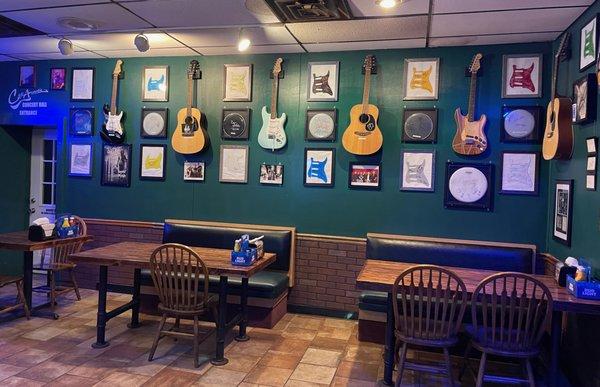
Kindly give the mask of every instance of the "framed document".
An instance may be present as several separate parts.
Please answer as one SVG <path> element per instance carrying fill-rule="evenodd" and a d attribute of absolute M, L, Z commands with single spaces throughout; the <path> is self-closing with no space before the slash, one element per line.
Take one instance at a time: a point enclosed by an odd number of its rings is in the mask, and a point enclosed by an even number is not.
<path fill-rule="evenodd" d="M 334 187 L 335 162 L 335 148 L 305 148 L 304 161 L 304 185 L 308 186 Z"/>
<path fill-rule="evenodd" d="M 556 180 L 555 185 L 554 221 L 553 234 L 553 238 L 557 241 L 570 247 L 571 241 L 572 217 L 573 199 L 573 180 Z"/>
<path fill-rule="evenodd" d="M 401 150 L 400 180 L 400 190 L 405 191 L 418 191 L 433 192 L 435 189 L 435 150 Z"/>
<path fill-rule="evenodd" d="M 144 69 L 142 83 L 142 101 L 150 101 L 167 102 L 169 95 L 169 66 L 146 66 Z"/>
<path fill-rule="evenodd" d="M 248 146 L 236 145 L 221 145 L 220 152 L 220 161 L 219 182 L 238 183 L 247 183 L 249 148 Z"/>
<path fill-rule="evenodd" d="M 253 64 L 224 64 L 224 71 L 223 101 L 252 101 L 252 80 Z"/>
<path fill-rule="evenodd" d="M 538 153 L 534 152 L 510 151 L 502 151 L 502 162 L 501 185 L 500 194 L 538 195 L 538 179 L 539 157 Z"/>
<path fill-rule="evenodd" d="M 129 187 L 131 182 L 131 144 L 120 144 L 118 145 L 104 144 L 102 151 L 102 166 L 101 185 L 110 186 Z"/>
<path fill-rule="evenodd" d="M 404 68 L 404 100 L 438 100 L 439 71 L 440 65 L 440 58 L 420 59 L 405 59 Z"/>
<path fill-rule="evenodd" d="M 74 143 L 70 145 L 69 160 L 69 176 L 92 177 L 93 144 L 74 144 Z"/>
<path fill-rule="evenodd" d="M 71 101 L 94 101 L 94 87 L 95 69 L 90 67 L 91 68 L 72 68 L 72 82 Z"/>
<path fill-rule="evenodd" d="M 339 61 L 331 61 L 329 62 L 308 62 L 308 72 L 307 101 L 338 101 L 339 69 Z"/>
<path fill-rule="evenodd" d="M 140 147 L 140 179 L 145 180 L 165 180 L 165 167 L 166 145 L 154 145 L 142 144 Z"/>

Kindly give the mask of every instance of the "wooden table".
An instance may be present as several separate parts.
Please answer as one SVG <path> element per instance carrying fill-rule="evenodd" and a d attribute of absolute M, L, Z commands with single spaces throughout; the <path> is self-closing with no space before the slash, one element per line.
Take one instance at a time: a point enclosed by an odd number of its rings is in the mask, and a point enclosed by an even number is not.
<path fill-rule="evenodd" d="M 86 242 L 94 239 L 90 236 L 81 236 L 69 238 L 57 239 L 59 238 L 43 241 L 36 242 L 28 240 L 28 230 L 8 233 L 0 234 L 0 249 L 19 251 L 23 251 L 23 262 L 24 292 L 26 301 L 30 309 L 33 310 L 32 301 L 33 262 L 33 252 L 72 243 L 76 241 L 82 241 Z M 40 305 L 36 305 L 36 309 L 49 305 L 49 302 Z"/>
<path fill-rule="evenodd" d="M 154 243 L 132 242 L 123 242 L 81 252 L 69 256 L 73 262 L 84 262 L 99 265 L 97 333 L 97 341 L 91 345 L 95 348 L 102 348 L 109 345 L 105 335 L 106 323 L 114 317 L 130 309 L 132 310 L 132 318 L 129 327 L 134 328 L 139 327 L 140 283 L 141 269 L 150 269 L 150 257 L 152 253 L 160 244 Z M 203 260 L 210 274 L 220 276 L 219 287 L 219 314 L 216 322 L 217 328 L 216 353 L 211 363 L 215 365 L 226 365 L 228 361 L 224 356 L 225 337 L 229 329 L 239 324 L 239 333 L 235 340 L 240 341 L 245 341 L 249 339 L 246 333 L 247 319 L 248 278 L 262 270 L 275 261 L 276 255 L 272 253 L 265 253 L 263 257 L 252 265 L 247 267 L 241 266 L 235 266 L 231 265 L 230 250 L 196 247 L 191 247 Z M 106 312 L 106 299 L 108 284 L 108 266 L 118 266 L 131 267 L 134 271 L 133 292 L 131 301 L 110 311 Z M 226 321 L 227 308 L 228 280 L 228 275 L 242 276 L 242 285 L 240 297 L 240 310 L 230 321 Z"/>
<path fill-rule="evenodd" d="M 384 384 L 391 385 L 394 366 L 394 350 L 395 346 L 393 305 L 391 294 L 394 282 L 401 272 L 415 265 L 414 263 L 397 262 L 367 259 L 357 279 L 357 288 L 364 290 L 380 291 L 388 293 L 386 333 L 385 337 Z M 600 301 L 579 299 L 571 295 L 566 288 L 560 287 L 552 276 L 542 275 L 532 275 L 537 279 L 543 282 L 550 290 L 553 300 L 553 310 L 551 334 L 551 340 L 552 346 L 551 351 L 550 380 L 551 384 L 556 384 L 558 377 L 558 357 L 562 328 L 562 314 L 566 312 L 589 314 L 600 314 Z M 470 297 L 480 281 L 489 276 L 498 273 L 494 271 L 454 267 L 445 267 L 458 275 L 464 282 Z"/>

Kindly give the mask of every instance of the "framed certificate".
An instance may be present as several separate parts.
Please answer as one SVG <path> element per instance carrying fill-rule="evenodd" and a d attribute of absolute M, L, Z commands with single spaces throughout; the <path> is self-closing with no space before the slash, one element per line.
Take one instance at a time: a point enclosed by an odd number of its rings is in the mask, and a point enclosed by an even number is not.
<path fill-rule="evenodd" d="M 94 101 L 94 87 L 95 69 L 90 67 L 91 68 L 72 68 L 72 80 L 71 101 Z"/>

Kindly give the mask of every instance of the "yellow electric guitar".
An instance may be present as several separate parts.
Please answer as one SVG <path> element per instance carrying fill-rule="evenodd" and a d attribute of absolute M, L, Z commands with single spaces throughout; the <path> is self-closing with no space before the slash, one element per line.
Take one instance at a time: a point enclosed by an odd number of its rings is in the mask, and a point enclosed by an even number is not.
<path fill-rule="evenodd" d="M 177 126 L 172 136 L 171 144 L 175 151 L 182 154 L 194 154 L 202 151 L 208 143 L 208 135 L 203 125 L 203 116 L 201 112 L 198 108 L 192 107 L 193 94 L 194 76 L 199 69 L 199 62 L 193 59 L 188 66 L 187 77 L 188 82 L 187 86 L 187 107 L 179 110 L 177 117 Z"/>
<path fill-rule="evenodd" d="M 376 58 L 372 55 L 367 55 L 364 62 L 365 75 L 362 104 L 353 106 L 350 112 L 350 124 L 343 134 L 342 143 L 345 149 L 350 153 L 358 155 L 369 155 L 377 152 L 383 146 L 383 136 L 378 124 L 379 109 L 374 105 L 369 104 L 369 98 L 371 74 L 375 65 Z"/>

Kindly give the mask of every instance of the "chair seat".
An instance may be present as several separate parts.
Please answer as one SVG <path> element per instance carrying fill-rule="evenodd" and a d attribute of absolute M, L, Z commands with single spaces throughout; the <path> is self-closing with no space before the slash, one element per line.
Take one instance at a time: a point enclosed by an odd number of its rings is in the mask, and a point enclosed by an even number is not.
<path fill-rule="evenodd" d="M 158 308 L 161 312 L 174 315 L 185 316 L 191 316 L 203 314 L 210 308 L 214 306 L 218 303 L 218 295 L 209 295 L 207 300 L 196 305 L 195 305 L 193 309 L 188 310 L 182 309 L 175 309 L 167 308 L 161 303 L 159 303 Z"/>
<path fill-rule="evenodd" d="M 33 266 L 33 270 L 51 271 L 58 271 L 72 269 L 76 267 L 76 264 L 70 263 L 60 263 L 46 262 L 40 265 L 35 265 Z"/>
<path fill-rule="evenodd" d="M 22 280 L 24 278 L 17 276 L 10 276 L 0 275 L 0 287 L 15 283 Z"/>
<path fill-rule="evenodd" d="M 485 331 L 481 326 L 476 332 L 474 325 L 470 324 L 465 324 L 464 328 L 466 333 L 471 337 L 473 346 L 478 350 L 493 355 L 513 357 L 528 358 L 536 356 L 540 353 L 539 347 L 533 347 L 526 349 L 511 347 L 507 345 L 502 346 L 498 345 L 495 345 L 489 341 L 485 342 L 485 332 L 487 329 L 487 337 L 491 339 L 492 329 L 488 327 Z M 513 342 L 516 338 L 517 330 L 511 330 L 510 333 L 513 338 Z M 496 331 L 496 337 L 499 337 L 500 333 L 498 328 Z"/>

